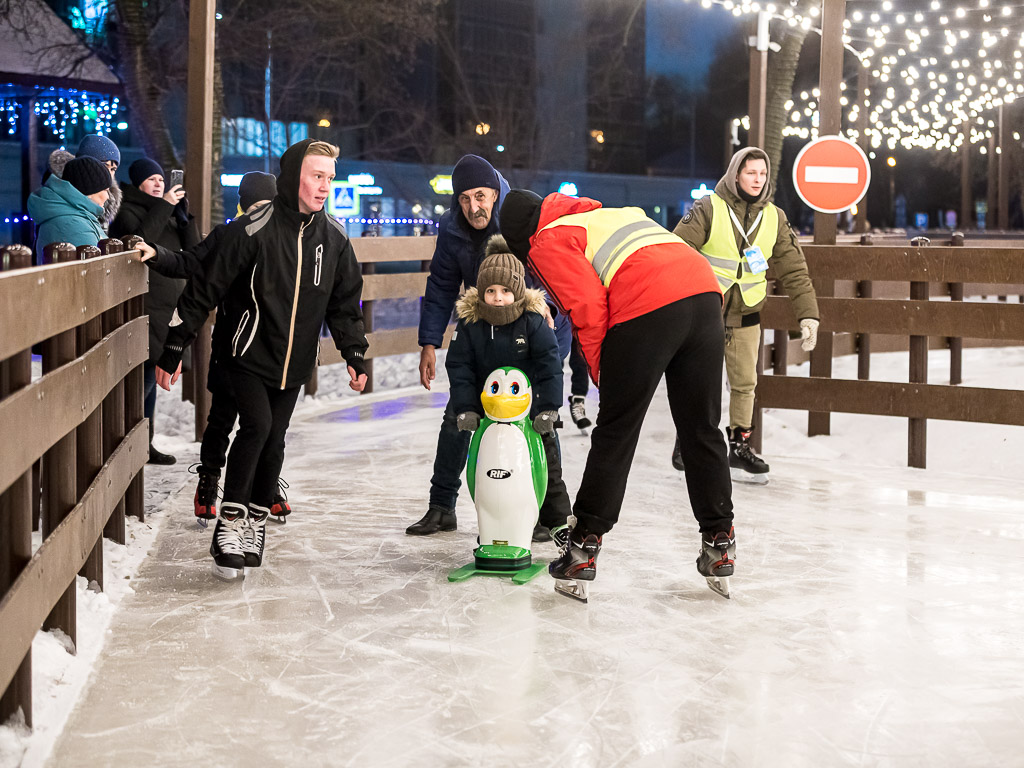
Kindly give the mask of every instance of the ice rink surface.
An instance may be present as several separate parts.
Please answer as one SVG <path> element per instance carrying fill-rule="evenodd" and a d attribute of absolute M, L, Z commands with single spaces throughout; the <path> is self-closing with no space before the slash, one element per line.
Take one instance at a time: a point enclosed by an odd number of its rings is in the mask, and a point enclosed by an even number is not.
<path fill-rule="evenodd" d="M 270 525 L 265 565 L 240 583 L 223 583 L 210 575 L 209 534 L 194 524 L 191 482 L 179 493 L 180 513 L 166 521 L 114 623 L 90 685 L 59 738 L 48 765 L 57 766 L 716 766 L 1024 766 L 1024 500 L 1020 475 L 1000 478 L 862 465 L 828 455 L 789 455 L 784 425 L 765 434 L 773 481 L 765 488 L 735 485 L 737 568 L 731 601 L 713 594 L 693 567 L 699 541 L 681 477 L 669 465 L 672 431 L 662 388 L 646 420 L 619 526 L 606 536 L 588 606 L 557 596 L 546 573 L 523 587 L 494 577 L 449 584 L 446 573 L 470 561 L 476 534 L 475 512 L 465 491 L 459 502 L 459 531 L 426 538 L 406 537 L 403 529 L 425 512 L 434 444 L 447 392 L 383 394 L 302 411 L 289 432 L 285 470 L 295 511 L 286 527 Z M 562 437 L 567 483 L 574 497 L 589 441 L 567 428 Z M 897 441 L 905 440 L 905 420 L 886 420 Z M 534 550 L 540 561 L 554 557 L 553 543 Z"/>

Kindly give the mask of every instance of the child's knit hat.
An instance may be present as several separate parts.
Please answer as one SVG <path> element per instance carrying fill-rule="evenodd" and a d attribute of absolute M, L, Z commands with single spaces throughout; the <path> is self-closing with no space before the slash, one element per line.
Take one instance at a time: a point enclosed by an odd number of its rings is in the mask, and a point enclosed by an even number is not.
<path fill-rule="evenodd" d="M 501 285 L 510 290 L 518 303 L 525 295 L 525 274 L 523 264 L 513 255 L 506 242 L 505 238 L 500 235 L 494 235 L 488 241 L 485 251 L 485 257 L 479 268 L 476 282 L 481 295 L 490 285 Z"/>

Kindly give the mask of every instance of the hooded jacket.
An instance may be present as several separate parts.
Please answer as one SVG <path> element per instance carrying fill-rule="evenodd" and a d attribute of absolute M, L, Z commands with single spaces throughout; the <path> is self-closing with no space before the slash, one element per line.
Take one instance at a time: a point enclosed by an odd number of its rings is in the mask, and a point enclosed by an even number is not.
<path fill-rule="evenodd" d="M 474 286 L 466 292 L 456 305 L 459 322 L 446 357 L 446 367 L 450 382 L 450 400 L 455 413 L 474 412 L 483 415 L 480 396 L 488 375 L 497 368 L 508 366 L 519 368 L 529 377 L 532 389 L 531 416 L 543 411 L 557 411 L 561 403 L 563 383 L 562 363 L 554 333 L 548 326 L 543 315 L 546 303 L 543 292 L 528 288 L 521 300 L 525 310 L 516 320 L 505 325 L 492 325 L 481 318 L 479 307 L 483 300 Z"/>
<path fill-rule="evenodd" d="M 770 201 L 774 193 L 774 184 L 766 184 L 757 199 L 749 203 L 741 197 L 736 184 L 736 178 L 745 158 L 754 151 L 762 152 L 756 148 L 748 147 L 735 153 L 726 172 L 716 185 L 714 194 L 721 198 L 732 210 L 745 229 L 752 225 L 760 211 L 767 206 L 773 206 L 779 217 L 774 249 L 767 255 L 773 273 L 793 302 L 794 310 L 798 320 L 819 317 L 815 295 L 802 250 L 785 213 Z M 699 251 L 710 238 L 713 216 L 713 203 L 709 196 L 696 201 L 691 209 L 675 227 L 674 233 Z M 759 323 L 763 301 L 753 306 L 745 306 L 739 285 L 734 285 L 725 293 L 723 310 L 727 327 L 753 326 Z M 738 251 L 742 253 L 746 245 L 740 232 L 733 226 Z M 759 232 L 755 229 L 750 235 L 751 243 Z"/>
<path fill-rule="evenodd" d="M 125 238 L 131 235 L 138 235 L 150 245 L 159 245 L 171 251 L 194 248 L 200 241 L 198 228 L 193 217 L 186 213 L 183 200 L 180 210 L 163 198 L 149 195 L 132 185 L 125 188 L 123 201 L 117 216 L 110 225 L 110 236 L 118 238 Z M 149 329 L 149 361 L 156 362 L 162 353 L 167 334 L 168 324 L 185 284 L 184 280 L 166 277 L 150 269 L 148 293 L 145 298 L 145 309 L 150 318 Z"/>
<path fill-rule="evenodd" d="M 722 293 L 707 261 L 687 245 L 649 219 L 637 208 L 603 209 L 599 201 L 551 193 L 540 203 L 539 216 L 527 206 L 518 214 L 523 221 L 508 220 L 509 232 L 503 232 L 514 252 L 525 244 L 517 245 L 514 241 L 524 222 L 536 222 L 536 231 L 529 237 L 527 265 L 562 311 L 567 313 L 594 382 L 599 385 L 601 347 L 606 334 L 615 325 L 643 315 L 674 302 L 701 293 Z M 604 246 L 617 255 L 613 259 L 624 258 L 610 277 L 603 278 L 592 261 Z M 620 239 L 615 231 L 623 221 L 628 221 L 627 230 L 641 227 L 644 233 L 639 243 L 627 235 Z"/>
<path fill-rule="evenodd" d="M 222 303 L 225 317 L 217 322 L 230 331 L 229 365 L 260 378 L 267 386 L 282 389 L 300 386 L 308 382 L 316 365 L 321 326 L 326 323 L 338 349 L 347 362 L 361 361 L 367 348 L 360 303 L 362 280 L 360 268 L 343 226 L 322 209 L 310 214 L 300 214 L 298 197 L 300 169 L 311 138 L 291 146 L 282 157 L 277 197 L 269 204 L 228 224 L 217 251 L 205 260 L 202 278 L 190 280 L 178 303 L 161 368 L 173 371 L 182 347 L 192 339 L 213 308 Z"/>
<path fill-rule="evenodd" d="M 508 183 L 496 169 L 500 187 L 499 196 L 486 229 L 474 239 L 475 232 L 464 217 L 456 194 L 452 195 L 449 210 L 444 213 L 439 223 L 437 239 L 421 307 L 417 344 L 421 346 L 431 345 L 440 350 L 444 334 L 452 317 L 454 306 L 460 292 L 476 286 L 476 278 L 488 239 L 499 232 L 498 212 L 509 189 Z M 563 359 L 568 353 L 571 342 L 570 324 L 555 310 L 555 334 Z M 536 288 L 540 285 L 528 274 L 527 285 Z"/>
<path fill-rule="evenodd" d="M 56 175 L 50 175 L 42 187 L 31 194 L 27 201 L 28 212 L 37 226 L 36 248 L 38 257 L 42 257 L 45 246 L 57 242 L 67 242 L 76 246 L 95 245 L 106 236 L 100 224 L 102 207 L 88 198 L 69 183 Z"/>

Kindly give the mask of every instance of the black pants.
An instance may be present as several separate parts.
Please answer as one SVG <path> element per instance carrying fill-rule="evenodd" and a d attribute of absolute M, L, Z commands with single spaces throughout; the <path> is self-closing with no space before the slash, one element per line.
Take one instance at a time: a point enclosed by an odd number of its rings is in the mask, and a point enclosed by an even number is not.
<path fill-rule="evenodd" d="M 230 378 L 239 417 L 239 428 L 228 457 L 223 499 L 225 503 L 234 503 L 247 506 L 251 503 L 267 508 L 271 506 L 284 457 L 284 438 L 301 387 L 297 387 L 281 390 L 267 385 L 255 376 L 232 369 Z"/>
<path fill-rule="evenodd" d="M 238 412 L 228 373 L 223 365 L 211 360 L 207 384 L 207 388 L 211 395 L 211 403 L 206 427 L 204 431 L 201 445 L 200 458 L 203 469 L 219 472 L 224 468 L 231 434 L 234 427 Z"/>
<path fill-rule="evenodd" d="M 722 372 L 724 353 L 724 331 L 719 294 L 705 293 L 684 299 L 610 328 L 602 345 L 598 413 L 582 483 L 573 509 L 583 533 L 605 534 L 617 523 L 642 423 L 663 374 L 666 379 L 670 409 L 680 441 L 690 504 L 702 532 L 729 531 L 733 517 L 727 447 L 720 428 Z"/>
<path fill-rule="evenodd" d="M 442 419 L 442 425 L 439 433 L 430 493 L 430 504 L 450 509 L 455 508 L 461 483 L 460 476 L 467 462 L 471 433 L 457 431 L 456 417 L 450 399 Z M 571 504 L 562 475 L 559 443 L 556 435 L 541 436 L 548 467 L 548 485 L 545 500 L 540 510 L 539 522 L 549 528 L 564 524 L 571 509 Z"/>
<path fill-rule="evenodd" d="M 587 364 L 575 336 L 572 341 L 572 345 L 569 360 L 571 372 L 570 391 L 572 395 L 587 395 L 589 388 L 589 374 Z"/>

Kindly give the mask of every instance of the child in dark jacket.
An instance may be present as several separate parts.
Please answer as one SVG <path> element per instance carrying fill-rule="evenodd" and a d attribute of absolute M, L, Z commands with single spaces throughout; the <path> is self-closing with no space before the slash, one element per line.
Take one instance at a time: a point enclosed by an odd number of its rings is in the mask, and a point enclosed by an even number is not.
<path fill-rule="evenodd" d="M 531 416 L 535 430 L 541 435 L 548 464 L 548 489 L 533 536 L 534 541 L 550 541 L 551 530 L 565 525 L 571 506 L 561 473 L 560 453 L 555 431 L 562 394 L 562 363 L 554 333 L 545 320 L 545 300 L 542 291 L 526 288 L 523 265 L 510 251 L 503 237 L 496 235 L 489 240 L 477 277 L 477 286 L 468 290 L 455 305 L 459 321 L 445 361 L 450 381 L 450 395 L 460 430 L 472 432 L 477 428 L 483 415 L 480 394 L 490 373 L 499 367 L 514 366 L 527 374 L 532 386 Z"/>

